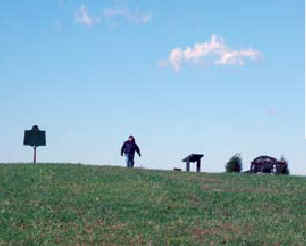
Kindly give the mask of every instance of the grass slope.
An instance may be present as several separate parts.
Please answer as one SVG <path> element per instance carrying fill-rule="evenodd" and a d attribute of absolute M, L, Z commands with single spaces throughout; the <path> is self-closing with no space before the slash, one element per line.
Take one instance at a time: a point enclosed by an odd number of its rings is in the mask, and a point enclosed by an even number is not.
<path fill-rule="evenodd" d="M 119 167 L 74 165 L 6 165 L 0 166 L 0 245 L 236 245 L 306 245 L 306 179 L 286 176 L 235 174 L 202 174 L 128 169 Z"/>

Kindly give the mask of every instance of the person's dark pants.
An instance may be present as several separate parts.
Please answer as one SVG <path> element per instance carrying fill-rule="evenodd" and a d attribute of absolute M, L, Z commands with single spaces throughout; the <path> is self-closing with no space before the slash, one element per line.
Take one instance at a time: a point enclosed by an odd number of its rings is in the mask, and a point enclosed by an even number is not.
<path fill-rule="evenodd" d="M 128 168 L 130 168 L 134 167 L 134 155 L 126 154 L 126 163 Z"/>

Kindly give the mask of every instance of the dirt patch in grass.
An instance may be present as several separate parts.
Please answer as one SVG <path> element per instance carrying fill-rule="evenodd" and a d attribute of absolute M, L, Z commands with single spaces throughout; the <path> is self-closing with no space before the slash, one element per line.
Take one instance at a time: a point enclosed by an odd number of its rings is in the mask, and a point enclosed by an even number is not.
<path fill-rule="evenodd" d="M 119 223 L 121 224 L 116 224 L 111 226 L 111 229 L 114 230 L 120 230 L 124 229 L 127 225 L 127 223 Z"/>
<path fill-rule="evenodd" d="M 201 203 L 201 200 L 199 198 L 192 194 L 189 195 L 189 200 L 192 204 L 197 205 Z"/>
<path fill-rule="evenodd" d="M 180 175 L 181 173 L 174 173 L 178 175 L 169 175 L 168 178 L 176 180 L 183 180 L 187 182 L 190 181 L 194 182 L 195 181 L 201 183 L 213 183 L 217 184 L 225 182 L 221 180 L 216 178 L 207 177 L 203 176 L 199 176 L 193 173 L 189 176 L 184 176 Z M 182 173 L 184 174 L 186 174 L 187 173 Z"/>
<path fill-rule="evenodd" d="M 219 179 L 204 177 L 195 176 L 191 176 L 187 179 L 189 180 L 196 181 L 203 183 L 208 183 L 212 184 L 210 183 L 218 184 L 223 183 L 223 181 Z"/>
<path fill-rule="evenodd" d="M 261 187 L 251 188 L 235 187 L 230 186 L 230 187 L 219 186 L 208 184 L 203 184 L 205 185 L 201 185 L 201 189 L 205 190 L 206 191 L 232 192 L 237 192 L 260 193 L 274 192 L 274 190 L 269 188 Z"/>
<path fill-rule="evenodd" d="M 209 240 L 213 239 L 211 238 L 219 239 L 222 244 L 226 244 L 229 241 L 231 241 L 241 237 L 247 237 L 251 235 L 253 230 L 253 228 L 250 224 L 239 225 L 228 222 L 224 223 L 220 223 L 208 228 L 194 228 L 192 231 L 192 235 L 194 239 L 201 242 Z"/>

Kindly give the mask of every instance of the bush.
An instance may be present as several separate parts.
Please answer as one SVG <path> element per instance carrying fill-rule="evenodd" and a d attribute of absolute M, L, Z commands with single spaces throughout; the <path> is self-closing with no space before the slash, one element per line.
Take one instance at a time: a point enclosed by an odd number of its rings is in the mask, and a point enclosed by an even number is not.
<path fill-rule="evenodd" d="M 288 163 L 287 159 L 283 156 L 281 156 L 279 162 L 279 163 L 277 167 L 277 173 L 280 174 L 288 174 L 286 175 L 290 174 L 288 167 Z"/>
<path fill-rule="evenodd" d="M 226 172 L 238 172 L 242 171 L 242 158 L 240 154 L 236 154 L 232 156 L 227 163 L 225 167 L 226 167 Z"/>

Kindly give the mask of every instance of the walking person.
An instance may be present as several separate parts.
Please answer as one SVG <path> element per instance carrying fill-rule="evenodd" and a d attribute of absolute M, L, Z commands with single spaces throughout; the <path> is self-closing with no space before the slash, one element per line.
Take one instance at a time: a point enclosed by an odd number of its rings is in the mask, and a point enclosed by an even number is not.
<path fill-rule="evenodd" d="M 126 159 L 126 163 L 128 168 L 130 168 L 134 167 L 134 161 L 135 153 L 136 151 L 140 158 L 140 156 L 141 156 L 139 147 L 138 146 L 136 143 L 135 139 L 133 136 L 129 136 L 128 140 L 124 142 L 121 148 L 121 156 L 125 155 Z"/>

